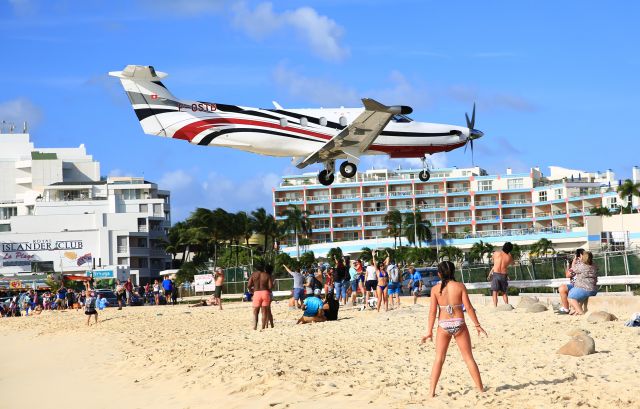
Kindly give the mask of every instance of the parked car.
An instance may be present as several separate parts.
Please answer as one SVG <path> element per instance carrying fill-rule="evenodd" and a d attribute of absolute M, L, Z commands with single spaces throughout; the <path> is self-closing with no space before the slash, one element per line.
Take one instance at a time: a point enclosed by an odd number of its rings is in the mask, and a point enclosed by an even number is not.
<path fill-rule="evenodd" d="M 100 295 L 107 300 L 107 306 L 109 307 L 118 306 L 117 297 L 113 290 L 107 289 L 98 289 L 95 296 Z M 140 306 L 144 305 L 144 300 L 135 293 L 131 294 L 131 306 Z M 126 306 L 126 298 L 123 298 L 122 306 Z"/>
<path fill-rule="evenodd" d="M 420 273 L 421 277 L 422 285 L 420 295 L 430 295 L 431 290 L 433 286 L 440 282 L 440 278 L 438 276 L 438 272 L 436 267 L 419 267 L 414 270 Z M 401 291 L 402 295 L 411 295 L 411 288 L 409 288 L 411 280 L 411 275 L 408 269 L 405 269 L 402 276 L 402 286 Z"/>

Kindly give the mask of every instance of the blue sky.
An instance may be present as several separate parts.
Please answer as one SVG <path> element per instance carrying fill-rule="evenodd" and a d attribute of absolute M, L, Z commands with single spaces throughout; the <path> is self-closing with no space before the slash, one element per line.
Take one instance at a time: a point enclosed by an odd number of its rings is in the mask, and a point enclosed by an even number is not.
<path fill-rule="evenodd" d="M 416 120 L 464 125 L 464 113 L 477 103 L 476 127 L 486 133 L 476 144 L 475 163 L 491 172 L 503 172 L 507 166 L 523 172 L 533 166 L 557 165 L 588 170 L 613 169 L 621 179 L 629 176 L 632 165 L 639 165 L 637 128 L 640 61 L 638 53 L 640 2 L 552 1 L 470 1 L 466 2 L 346 0 L 301 1 L 135 0 L 130 1 L 0 0 L 0 33 L 2 56 L 0 67 L 0 118 L 18 123 L 29 119 L 33 141 L 40 147 L 84 146 L 101 163 L 103 175 L 140 175 L 172 190 L 174 221 L 182 219 L 195 207 L 223 207 L 232 211 L 271 207 L 271 189 L 283 174 L 298 173 L 287 158 L 269 158 L 222 148 L 206 148 L 144 135 L 117 80 L 108 77 L 106 72 L 121 69 L 128 64 L 153 65 L 170 76 L 163 82 L 179 97 L 270 108 L 273 99 L 285 107 L 357 106 L 361 97 L 375 97 L 388 104 L 413 105 Z M 463 167 L 471 165 L 471 157 L 460 150 L 434 158 L 434 164 Z M 367 159 L 362 166 L 410 166 L 413 162 L 376 159 Z"/>

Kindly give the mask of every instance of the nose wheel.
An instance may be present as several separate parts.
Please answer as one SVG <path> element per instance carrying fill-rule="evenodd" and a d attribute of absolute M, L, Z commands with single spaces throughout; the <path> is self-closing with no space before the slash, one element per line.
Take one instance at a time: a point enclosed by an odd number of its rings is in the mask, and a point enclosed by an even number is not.
<path fill-rule="evenodd" d="M 426 156 L 423 156 L 421 159 L 423 167 L 423 170 L 419 172 L 418 176 L 421 181 L 423 182 L 427 182 L 430 178 L 430 173 L 428 167 L 427 161 L 426 160 Z"/>
<path fill-rule="evenodd" d="M 356 175 L 357 170 L 357 166 L 353 163 L 346 161 L 340 165 L 340 172 L 343 177 L 347 178 L 351 178 Z"/>

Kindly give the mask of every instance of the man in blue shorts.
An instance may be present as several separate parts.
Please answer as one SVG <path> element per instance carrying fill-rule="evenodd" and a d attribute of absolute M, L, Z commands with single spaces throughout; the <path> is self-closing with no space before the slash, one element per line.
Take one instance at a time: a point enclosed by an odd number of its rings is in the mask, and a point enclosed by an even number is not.
<path fill-rule="evenodd" d="M 167 306 L 171 300 L 172 293 L 173 289 L 173 284 L 171 280 L 170 280 L 168 276 L 166 276 L 162 283 L 162 285 L 164 292 L 166 302 Z"/>
<path fill-rule="evenodd" d="M 287 265 L 282 265 L 293 278 L 294 282 L 293 283 L 293 297 L 296 308 L 302 308 L 305 292 L 304 285 L 305 277 L 299 272 L 290 270 Z"/>
<path fill-rule="evenodd" d="M 304 300 L 304 304 L 303 308 L 304 312 L 302 317 L 296 322 L 299 324 L 318 322 L 322 322 L 326 321 L 323 311 L 324 302 L 320 299 L 321 291 L 320 289 L 315 289 L 313 296 L 308 297 Z"/>

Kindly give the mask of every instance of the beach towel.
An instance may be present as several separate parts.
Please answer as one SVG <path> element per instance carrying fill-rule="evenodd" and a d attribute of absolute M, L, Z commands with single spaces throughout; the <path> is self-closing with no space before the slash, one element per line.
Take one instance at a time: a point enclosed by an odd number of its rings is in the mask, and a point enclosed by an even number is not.
<path fill-rule="evenodd" d="M 636 313 L 632 315 L 630 320 L 625 323 L 625 326 L 630 327 L 640 327 L 640 313 Z"/>

